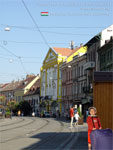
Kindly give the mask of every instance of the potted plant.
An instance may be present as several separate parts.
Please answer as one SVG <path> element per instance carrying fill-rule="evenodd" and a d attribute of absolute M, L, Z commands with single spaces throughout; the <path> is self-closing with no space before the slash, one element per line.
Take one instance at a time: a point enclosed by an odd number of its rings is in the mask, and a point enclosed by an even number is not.
<path fill-rule="evenodd" d="M 83 122 L 83 116 L 81 110 L 80 112 L 80 108 L 79 106 L 77 110 L 78 112 L 80 117 L 78 121 L 78 122 L 79 125 L 83 125 L 84 120 Z"/>
<path fill-rule="evenodd" d="M 5 113 L 5 117 L 7 118 L 11 118 L 11 113 L 9 109 L 7 109 Z"/>

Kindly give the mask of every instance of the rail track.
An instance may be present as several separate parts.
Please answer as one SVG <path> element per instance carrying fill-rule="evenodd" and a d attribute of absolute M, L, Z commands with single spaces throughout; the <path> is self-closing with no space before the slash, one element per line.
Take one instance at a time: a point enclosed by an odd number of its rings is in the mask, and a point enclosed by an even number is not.
<path fill-rule="evenodd" d="M 17 126 L 17 127 L 4 130 L 1 130 L 0 132 L 4 132 L 10 130 L 18 129 L 19 128 L 30 125 L 36 121 L 36 119 L 28 118 L 32 120 L 31 122 L 20 126 Z M 27 132 L 26 135 L 29 135 L 34 133 L 42 129 L 49 124 L 50 121 L 44 119 L 42 120 L 45 120 L 46 123 L 40 127 L 33 131 Z M 5 143 L 10 141 L 19 139 L 25 137 L 25 134 L 20 135 L 22 136 L 18 136 L 5 140 L 0 142 L 1 143 Z"/>

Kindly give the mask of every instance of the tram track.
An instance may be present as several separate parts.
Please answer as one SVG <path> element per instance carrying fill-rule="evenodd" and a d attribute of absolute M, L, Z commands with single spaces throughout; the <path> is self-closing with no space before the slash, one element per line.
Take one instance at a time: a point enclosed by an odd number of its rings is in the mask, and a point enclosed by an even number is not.
<path fill-rule="evenodd" d="M 57 147 L 59 148 L 55 150 L 64 150 L 69 149 L 67 150 L 75 149 L 74 145 L 73 147 L 75 141 L 76 141 L 79 135 L 80 130 L 77 126 L 76 130 L 77 128 L 77 132 L 74 127 L 74 132 L 72 132 L 70 136 L 64 143 L 59 146 L 61 147 Z"/>
<path fill-rule="evenodd" d="M 23 125 L 19 126 L 6 129 L 2 130 L 0 130 L 0 132 L 3 132 L 16 129 L 29 125 L 33 123 L 34 122 L 36 121 L 33 119 L 31 119 L 32 121 Z"/>
<path fill-rule="evenodd" d="M 60 132 L 63 130 L 64 124 L 63 123 L 59 121 L 60 125 L 60 129 L 55 131 L 57 132 L 52 135 L 50 135 L 45 138 L 39 143 L 37 143 L 32 146 L 28 148 L 24 148 L 23 150 L 34 150 L 38 148 L 40 146 L 44 144 L 46 144 L 51 141 L 49 140 L 55 138 L 58 134 Z"/>
<path fill-rule="evenodd" d="M 18 118 L 22 120 L 20 121 L 19 121 L 12 123 L 4 125 L 0 125 L 0 128 L 12 125 L 17 124 L 24 121 L 26 119 L 22 118 Z"/>
<path fill-rule="evenodd" d="M 44 120 L 47 122 L 42 126 L 41 127 L 36 129 L 37 130 L 31 131 L 26 133 L 26 135 L 30 135 L 34 133 L 39 131 L 49 124 L 50 121 L 43 119 Z M 1 143 L 5 143 L 10 141 L 17 140 L 21 138 L 25 138 L 25 134 L 23 134 L 18 136 L 2 141 L 3 142 L 0 142 Z M 19 128 L 25 126 L 26 126 L 26 124 L 22 126 L 17 127 Z M 32 124 L 31 123 L 31 122 L 27 124 L 28 125 Z M 34 120 L 36 121 L 35 118 Z M 32 118 L 32 120 L 33 120 L 33 119 Z M 16 129 L 16 128 L 15 127 L 15 129 Z"/>

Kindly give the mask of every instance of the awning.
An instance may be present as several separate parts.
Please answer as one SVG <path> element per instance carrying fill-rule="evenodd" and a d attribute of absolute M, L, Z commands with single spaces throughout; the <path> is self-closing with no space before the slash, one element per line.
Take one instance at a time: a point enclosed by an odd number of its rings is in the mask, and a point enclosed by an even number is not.
<path fill-rule="evenodd" d="M 81 100 L 82 104 L 85 104 L 90 102 L 89 99 L 83 99 Z"/>
<path fill-rule="evenodd" d="M 81 104 L 81 100 L 73 100 L 73 103 L 76 104 Z"/>

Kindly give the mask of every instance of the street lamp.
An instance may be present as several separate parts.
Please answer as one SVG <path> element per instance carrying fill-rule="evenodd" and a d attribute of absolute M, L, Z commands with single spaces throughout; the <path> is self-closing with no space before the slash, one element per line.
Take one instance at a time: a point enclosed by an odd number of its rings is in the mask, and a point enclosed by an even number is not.
<path fill-rule="evenodd" d="M 68 68 L 71 68 L 71 65 L 68 65 Z"/>
<path fill-rule="evenodd" d="M 7 27 L 3 30 L 7 31 L 10 31 L 10 27 Z"/>

